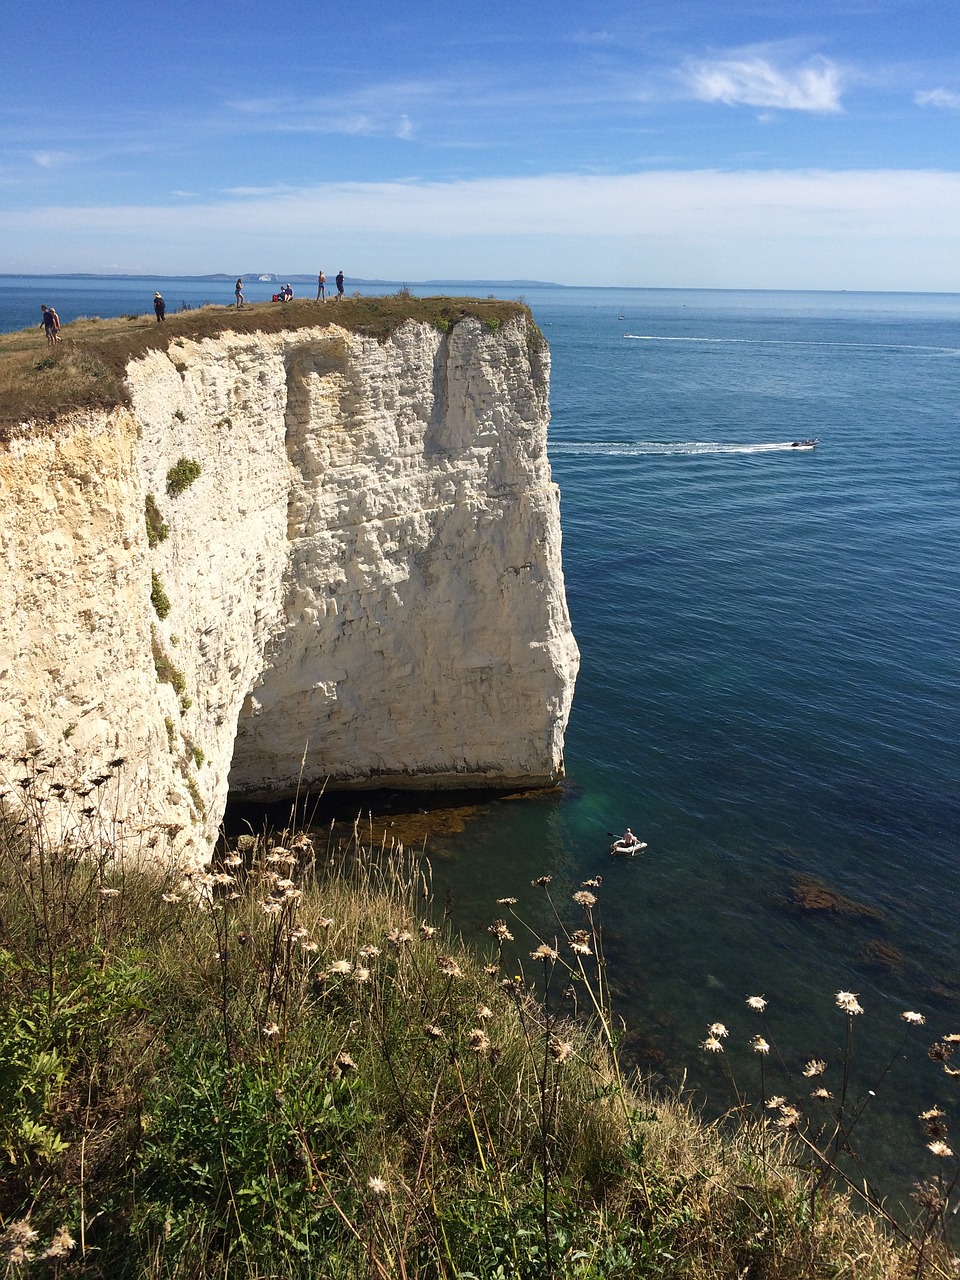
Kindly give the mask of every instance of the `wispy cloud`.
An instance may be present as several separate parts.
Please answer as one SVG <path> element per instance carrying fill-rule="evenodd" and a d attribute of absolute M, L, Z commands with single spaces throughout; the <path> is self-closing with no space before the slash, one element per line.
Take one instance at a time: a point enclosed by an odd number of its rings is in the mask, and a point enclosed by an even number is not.
<path fill-rule="evenodd" d="M 30 158 L 35 165 L 41 168 L 48 169 L 59 168 L 72 162 L 74 158 L 72 153 L 62 150 L 39 150 L 31 153 Z"/>
<path fill-rule="evenodd" d="M 914 102 L 921 106 L 930 106 L 941 109 L 960 111 L 960 93 L 942 88 L 938 88 L 933 90 L 919 91 L 914 95 Z"/>
<path fill-rule="evenodd" d="M 842 110 L 840 69 L 827 58 L 818 58 L 800 66 L 780 68 L 767 58 L 756 53 L 713 60 L 687 60 L 681 72 L 681 78 L 691 96 L 701 101 L 819 113 L 835 113 Z"/>

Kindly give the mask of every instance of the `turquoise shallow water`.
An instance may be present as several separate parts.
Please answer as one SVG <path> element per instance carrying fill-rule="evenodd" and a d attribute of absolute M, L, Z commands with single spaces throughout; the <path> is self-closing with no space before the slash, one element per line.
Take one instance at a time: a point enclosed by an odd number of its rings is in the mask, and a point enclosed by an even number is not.
<path fill-rule="evenodd" d="M 529 883 L 546 873 L 566 919 L 570 892 L 596 874 L 618 1011 L 629 1027 L 627 1051 L 671 1080 L 682 1075 L 716 1109 L 730 1099 L 723 1068 L 730 1067 L 745 1088 L 758 1084 L 757 1061 L 744 1046 L 762 1024 L 742 1003 L 748 993 L 767 996 L 766 1028 L 792 1071 L 813 1055 L 836 1065 L 845 1027 L 833 993 L 857 991 L 866 1011 L 856 1025 L 857 1088 L 864 1092 L 893 1061 L 860 1127 L 867 1161 L 885 1184 L 898 1191 L 931 1168 L 914 1116 L 936 1102 L 956 1114 L 957 1090 L 924 1054 L 935 1035 L 960 1030 L 957 915 L 960 904 L 960 576 L 960 296 L 574 290 L 529 290 L 526 296 L 552 348 L 551 460 L 562 494 L 565 569 L 571 613 L 583 663 L 567 739 L 568 786 L 559 797 L 484 805 L 461 836 L 435 836 L 429 846 L 439 896 L 449 893 L 465 936 L 484 938 L 503 895 L 517 896 L 521 915 L 551 929 L 544 892 Z M 146 310 L 155 284 L 144 280 L 73 295 L 74 315 Z M 873 914 L 810 913 L 790 905 L 791 876 L 817 877 Z M 54 286 L 0 280 L 0 327 L 46 300 L 70 316 Z M 630 824 L 650 845 L 643 857 L 611 863 L 608 834 Z M 732 1030 L 722 1064 L 698 1049 L 708 1024 L 719 1018 Z M 903 1009 L 919 1009 L 929 1020 L 901 1053 Z M 811 436 L 821 439 L 813 452 L 768 447 Z M 772 1087 L 805 1098 L 797 1077 Z"/>

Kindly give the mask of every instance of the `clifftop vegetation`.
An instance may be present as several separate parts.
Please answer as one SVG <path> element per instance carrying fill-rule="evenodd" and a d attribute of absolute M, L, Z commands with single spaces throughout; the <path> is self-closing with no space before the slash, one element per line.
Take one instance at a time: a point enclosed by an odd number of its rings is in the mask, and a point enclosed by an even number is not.
<path fill-rule="evenodd" d="M 522 303 L 488 299 L 439 297 L 419 298 L 401 293 L 392 296 L 352 298 L 322 304 L 304 298 L 284 304 L 270 302 L 249 304 L 242 308 L 211 305 L 183 312 L 168 312 L 165 323 L 159 325 L 152 315 L 130 315 L 112 319 L 82 318 L 62 327 L 60 343 L 47 347 L 41 327 L 0 335 L 0 439 L 11 425 L 28 419 L 43 420 L 74 409 L 109 408 L 129 402 L 123 374 L 128 363 L 151 350 L 168 350 L 177 339 L 199 340 L 227 333 L 269 333 L 335 324 L 353 332 L 382 340 L 409 320 L 426 322 L 446 333 L 461 317 L 474 316 L 495 331 L 505 320 L 527 312 Z"/>
<path fill-rule="evenodd" d="M 35 754 L 3 770 L 21 800 L 0 810 L 0 992 L 8 1016 L 0 1024 L 0 1262 L 9 1276 L 85 1275 L 120 1280 L 266 1279 L 389 1280 L 714 1280 L 915 1279 L 953 1274 L 932 1219 L 917 1240 L 891 1242 L 873 1215 L 857 1215 L 800 1153 L 788 1131 L 746 1107 L 730 1128 L 700 1124 L 679 1098 L 658 1098 L 623 1079 L 608 999 L 598 892 L 564 890 L 543 876 L 530 889 L 555 907 L 556 936 L 544 942 L 524 924 L 523 904 L 502 898 L 485 957 L 468 954 L 433 915 L 429 865 L 356 829 L 345 845 L 289 830 L 266 842 L 246 836 L 210 870 L 190 876 L 133 869 L 138 853 L 114 807 L 126 761 L 118 757 L 96 778 L 61 779 Z M 52 809 L 67 813 L 74 835 L 65 845 L 50 839 Z M 571 1020 L 566 988 L 577 990 L 581 1019 Z"/>

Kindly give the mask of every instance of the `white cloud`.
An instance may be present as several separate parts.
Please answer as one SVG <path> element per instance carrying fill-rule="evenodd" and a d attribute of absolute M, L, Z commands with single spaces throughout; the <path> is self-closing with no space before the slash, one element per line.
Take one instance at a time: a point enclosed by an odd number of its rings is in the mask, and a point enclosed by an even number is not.
<path fill-rule="evenodd" d="M 42 150 L 30 153 L 30 158 L 37 167 L 48 169 L 58 168 L 71 162 L 74 158 L 69 151 Z"/>
<path fill-rule="evenodd" d="M 701 101 L 832 114 L 841 110 L 841 79 L 838 67 L 827 59 L 820 58 L 801 66 L 785 70 L 777 68 L 766 58 L 755 54 L 716 60 L 688 61 L 683 67 L 682 77 L 689 93 Z"/>
<path fill-rule="evenodd" d="M 237 262 L 286 261 L 288 271 L 311 269 L 320 245 L 360 276 L 412 280 L 450 276 L 485 278 L 525 277 L 605 284 L 725 287 L 922 289 L 960 291 L 960 173 L 936 171 L 697 171 L 648 172 L 614 176 L 568 174 L 446 182 L 329 183 L 310 188 L 222 198 L 186 206 L 41 207 L 21 212 L 0 212 L 0 242 L 8 246 L 2 270 L 44 270 L 51 234 L 56 233 L 63 257 L 75 246 L 79 269 L 107 247 L 166 272 L 228 270 Z M 17 263 L 7 254 L 17 245 Z"/>
<path fill-rule="evenodd" d="M 960 93 L 942 88 L 938 88 L 930 91 L 918 91 L 914 97 L 915 104 L 923 106 L 932 106 L 938 108 L 950 110 L 960 110 Z"/>

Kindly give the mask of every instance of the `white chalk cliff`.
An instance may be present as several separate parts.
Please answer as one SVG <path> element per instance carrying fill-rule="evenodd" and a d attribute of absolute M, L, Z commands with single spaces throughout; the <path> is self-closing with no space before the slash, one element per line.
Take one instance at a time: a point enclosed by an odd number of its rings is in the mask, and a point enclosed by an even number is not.
<path fill-rule="evenodd" d="M 262 798 L 288 794 L 298 785 L 438 787 L 547 786 L 561 775 L 564 732 L 579 660 L 563 592 L 558 493 L 546 457 L 549 354 L 529 320 L 519 316 L 496 330 L 467 317 L 444 334 L 428 323 L 408 322 L 383 341 L 334 326 L 176 341 L 127 367 L 131 407 L 82 412 L 19 433 L 0 450 L 0 749 L 8 775 L 17 756 L 36 747 L 87 775 L 118 755 L 116 804 L 131 831 L 148 831 L 157 856 L 203 861 L 231 792 Z M 199 474 L 181 493 L 169 492 L 168 473 L 181 457 L 199 464 Z M 148 540 L 144 510 L 150 494 L 169 535 Z"/>

